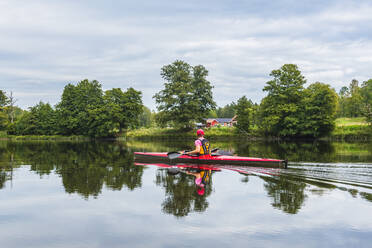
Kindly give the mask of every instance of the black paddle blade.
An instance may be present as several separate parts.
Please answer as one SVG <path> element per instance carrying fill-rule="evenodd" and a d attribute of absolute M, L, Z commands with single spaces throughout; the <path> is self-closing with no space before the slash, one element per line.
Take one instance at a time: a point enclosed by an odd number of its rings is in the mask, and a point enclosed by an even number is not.
<path fill-rule="evenodd" d="M 215 148 L 211 150 L 211 153 L 214 153 L 218 151 L 219 149 L 220 148 Z"/>
<path fill-rule="evenodd" d="M 217 156 L 222 155 L 229 156 L 233 156 L 234 154 L 229 151 L 222 150 L 218 150 L 218 151 L 212 154 L 212 156 Z"/>
<path fill-rule="evenodd" d="M 168 152 L 167 155 L 169 159 L 174 159 L 179 157 L 183 154 L 182 153 L 178 152 Z"/>
<path fill-rule="evenodd" d="M 178 168 L 168 168 L 167 171 L 167 173 L 171 175 L 175 175 L 179 173 L 180 173 L 180 169 Z"/>

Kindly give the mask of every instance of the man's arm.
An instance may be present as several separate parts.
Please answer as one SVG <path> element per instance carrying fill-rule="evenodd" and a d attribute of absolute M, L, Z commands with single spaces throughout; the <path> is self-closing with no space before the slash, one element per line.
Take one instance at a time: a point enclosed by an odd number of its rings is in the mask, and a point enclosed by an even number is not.
<path fill-rule="evenodd" d="M 188 154 L 192 155 L 193 154 L 199 154 L 200 152 L 200 147 L 198 144 L 195 149 L 196 150 L 191 151 L 186 154 Z"/>

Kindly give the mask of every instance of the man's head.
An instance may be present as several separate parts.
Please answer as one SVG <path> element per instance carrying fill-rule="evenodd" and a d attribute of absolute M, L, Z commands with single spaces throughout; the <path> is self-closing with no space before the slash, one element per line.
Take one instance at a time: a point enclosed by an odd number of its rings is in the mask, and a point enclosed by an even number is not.
<path fill-rule="evenodd" d="M 198 137 L 203 137 L 204 135 L 204 131 L 202 129 L 198 129 L 196 133 Z"/>

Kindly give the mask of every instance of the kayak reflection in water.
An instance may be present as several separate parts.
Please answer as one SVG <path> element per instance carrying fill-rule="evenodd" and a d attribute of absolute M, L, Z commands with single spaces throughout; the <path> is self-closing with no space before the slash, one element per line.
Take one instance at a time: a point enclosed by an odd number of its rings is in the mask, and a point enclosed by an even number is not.
<path fill-rule="evenodd" d="M 186 174 L 195 176 L 195 183 L 197 187 L 197 193 L 200 195 L 204 195 L 205 191 L 205 186 L 209 183 L 211 174 L 211 170 L 199 170 L 196 172 L 194 172 L 186 170 L 185 172 Z"/>
<path fill-rule="evenodd" d="M 204 132 L 202 129 L 198 129 L 196 133 L 198 138 L 195 141 L 195 148 L 194 150 L 189 152 L 185 152 L 186 154 L 191 155 L 205 155 L 210 154 L 210 148 L 209 150 L 210 145 L 208 140 L 204 138 Z"/>

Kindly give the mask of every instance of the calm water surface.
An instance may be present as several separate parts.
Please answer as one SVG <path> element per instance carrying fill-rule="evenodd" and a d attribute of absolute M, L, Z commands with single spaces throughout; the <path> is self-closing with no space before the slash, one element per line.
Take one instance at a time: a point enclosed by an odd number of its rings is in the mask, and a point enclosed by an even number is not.
<path fill-rule="evenodd" d="M 183 247 L 371 247 L 372 241 L 372 143 L 334 143 L 324 142 L 298 143 L 232 142 L 213 142 L 214 146 L 240 155 L 289 159 L 289 169 L 272 169 L 221 167 L 212 171 L 204 192 L 200 192 L 194 181 L 194 176 L 181 169 L 174 175 L 169 173 L 168 169 L 153 165 L 139 165 L 134 163 L 133 151 L 170 151 L 190 148 L 191 141 L 177 142 L 151 141 L 107 142 L 0 142 L 0 247 Z"/>

